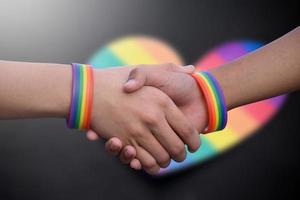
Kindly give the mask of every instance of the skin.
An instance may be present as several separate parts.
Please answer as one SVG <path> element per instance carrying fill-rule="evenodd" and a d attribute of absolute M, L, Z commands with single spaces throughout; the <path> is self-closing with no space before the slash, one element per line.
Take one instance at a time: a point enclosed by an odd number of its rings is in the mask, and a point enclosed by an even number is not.
<path fill-rule="evenodd" d="M 219 68 L 212 69 L 210 72 L 218 81 L 223 91 L 227 105 L 227 109 L 230 110 L 240 106 L 294 91 L 300 90 L 300 27 L 297 28 L 267 45 L 257 50 Z M 187 78 L 179 77 L 173 73 L 176 72 L 177 68 L 169 69 L 162 67 L 151 70 L 143 70 L 138 65 L 138 70 L 134 69 L 129 76 L 131 78 L 124 85 L 124 91 L 129 92 L 133 92 L 137 91 L 144 86 L 151 86 L 159 88 L 172 98 L 173 92 L 178 90 L 181 91 Z M 106 151 L 116 155 L 120 155 L 121 160 L 125 163 L 130 163 L 130 166 L 135 169 L 141 169 L 142 167 L 138 159 L 135 158 L 135 149 L 131 146 L 127 146 L 123 147 L 122 143 L 117 138 L 113 138 L 107 142 Z M 186 88 L 190 93 L 197 93 L 197 87 L 191 87 L 194 89 Z M 174 102 L 179 99 L 184 101 L 185 97 L 177 94 Z M 198 110 L 196 115 L 206 118 L 203 114 L 206 113 Z M 197 122 L 193 122 L 196 128 L 204 122 L 200 120 L 197 126 Z M 96 134 L 90 131 L 88 137 L 92 137 Z M 198 104 L 204 106 L 201 98 Z M 166 82 L 170 83 L 165 87 L 161 88 Z M 182 76 L 190 76 L 187 74 L 182 74 Z M 172 84 L 167 80 L 173 80 Z M 93 139 L 97 139 L 95 136 Z M 189 107 L 189 105 L 184 106 Z"/>
<path fill-rule="evenodd" d="M 170 158 L 180 161 L 184 160 L 186 155 L 184 144 L 190 144 L 189 146 L 194 152 L 199 146 L 198 134 L 188 120 L 169 97 L 157 89 L 150 87 L 146 87 L 140 92 L 129 94 L 122 92 L 122 85 L 127 79 L 130 70 L 127 68 L 115 68 L 101 71 L 101 77 L 96 80 L 95 85 L 105 86 L 106 90 L 96 90 L 94 98 L 100 100 L 93 106 L 92 125 L 92 129 L 99 133 L 106 139 L 113 137 L 120 137 L 121 141 L 134 146 L 137 150 L 137 157 L 143 158 L 142 165 L 146 167 L 146 171 L 155 168 L 154 172 L 159 170 L 158 165 L 162 167 L 168 166 Z M 155 161 L 159 162 L 156 165 Z"/>
<path fill-rule="evenodd" d="M 111 71 L 95 70 L 95 93 L 92 118 L 92 130 L 88 131 L 88 137 L 94 140 L 100 138 L 109 139 L 106 145 L 106 150 L 115 155 L 119 155 L 122 161 L 130 164 L 132 168 L 139 169 L 143 168 L 149 173 L 156 173 L 160 167 L 167 166 L 171 158 L 180 160 L 184 159 L 185 155 L 183 144 L 186 143 L 192 151 L 199 147 L 199 138 L 193 125 L 201 132 L 206 125 L 207 121 L 206 110 L 201 92 L 198 88 L 194 87 L 195 83 L 188 74 L 179 74 L 179 67 L 171 64 L 166 64 L 154 70 L 147 66 L 137 66 L 135 70 L 129 72 L 129 68 L 121 68 Z M 223 90 L 228 110 L 239 106 L 300 89 L 300 56 L 300 27 L 262 48 L 222 67 L 211 70 Z M 24 63 L 0 61 L 0 119 L 30 118 L 43 117 L 66 117 L 69 109 L 71 85 L 71 76 L 70 67 L 66 65 L 38 63 Z M 134 123 L 127 122 L 128 116 L 132 117 Z M 131 94 L 122 93 L 122 83 L 125 83 L 123 91 Z M 131 78 L 125 84 L 127 77 Z M 124 108 L 124 113 L 118 112 Z M 192 90 L 193 95 L 187 91 Z M 172 97 L 172 101 L 166 95 Z M 138 105 L 144 105 L 141 109 Z M 110 116 L 105 118 L 101 116 Z"/>
<path fill-rule="evenodd" d="M 183 73 L 180 66 L 173 64 L 164 64 L 162 65 L 142 65 L 138 66 L 130 72 L 129 79 L 124 86 L 123 90 L 128 93 L 136 92 L 145 85 L 150 85 L 159 89 L 163 92 L 169 95 L 169 96 L 194 126 L 200 134 L 206 127 L 207 121 L 207 111 L 204 98 L 203 97 L 194 78 L 187 73 Z M 130 163 L 131 167 L 135 169 L 141 169 L 141 165 L 137 159 L 132 160 L 135 156 L 135 149 L 131 146 L 126 146 L 120 156 L 121 161 L 126 164 Z M 122 144 L 117 138 L 113 138 L 106 143 L 106 150 L 113 155 L 118 155 Z M 92 131 L 87 131 L 87 137 L 93 140 L 98 139 L 97 134 Z M 192 66 L 186 66 L 189 68 L 195 68 Z"/>
<path fill-rule="evenodd" d="M 169 163 L 171 158 L 180 161 L 184 160 L 186 155 L 184 144 L 187 144 L 192 151 L 198 150 L 200 143 L 198 134 L 193 126 L 169 97 L 161 91 L 156 88 L 150 87 L 145 87 L 135 93 L 127 94 L 122 91 L 123 85 L 126 81 L 130 72 L 130 68 L 115 68 L 104 70 L 94 70 L 94 94 L 93 107 L 91 121 L 91 129 L 105 139 L 116 137 L 120 140 L 122 145 L 129 145 L 135 148 L 136 157 L 140 162 L 141 166 L 150 174 L 157 173 L 160 167 L 166 167 Z M 69 112 L 71 91 L 71 69 L 69 65 L 38 63 L 31 63 L 0 61 L 0 119 L 34 118 L 49 117 L 57 117 L 66 118 Z"/>

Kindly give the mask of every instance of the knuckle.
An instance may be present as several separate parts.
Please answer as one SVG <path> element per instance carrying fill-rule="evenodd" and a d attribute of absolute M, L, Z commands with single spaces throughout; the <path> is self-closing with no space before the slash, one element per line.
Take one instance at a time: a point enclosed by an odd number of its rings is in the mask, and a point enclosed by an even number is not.
<path fill-rule="evenodd" d="M 128 133 L 129 133 L 131 137 L 136 138 L 138 138 L 142 136 L 142 132 L 144 132 L 142 130 L 136 127 L 133 127 L 128 129 Z"/>
<path fill-rule="evenodd" d="M 170 102 L 168 97 L 165 95 L 159 95 L 159 97 L 157 97 L 158 104 L 163 107 L 164 107 L 168 106 Z"/>
<path fill-rule="evenodd" d="M 187 139 L 193 136 L 194 132 L 194 128 L 191 124 L 187 123 L 186 123 L 182 125 L 181 133 L 182 137 Z"/>
<path fill-rule="evenodd" d="M 161 117 L 160 112 L 149 112 L 145 117 L 145 121 L 147 124 L 154 125 L 159 123 Z"/>

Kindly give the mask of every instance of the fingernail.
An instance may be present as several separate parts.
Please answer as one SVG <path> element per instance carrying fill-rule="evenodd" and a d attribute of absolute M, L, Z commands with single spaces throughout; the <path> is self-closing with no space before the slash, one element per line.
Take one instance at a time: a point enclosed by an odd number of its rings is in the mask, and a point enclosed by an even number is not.
<path fill-rule="evenodd" d="M 129 150 L 127 149 L 125 149 L 125 157 L 129 158 L 131 156 Z"/>
<path fill-rule="evenodd" d="M 131 86 L 135 84 L 137 82 L 133 79 L 129 79 L 125 84 L 127 86 Z"/>
<path fill-rule="evenodd" d="M 188 150 L 191 154 L 192 153 L 196 152 L 196 150 L 194 150 L 189 147 L 188 146 Z"/>
<path fill-rule="evenodd" d="M 112 143 L 114 142 L 111 142 L 110 147 L 111 150 L 113 151 L 117 150 L 117 146 Z"/>
<path fill-rule="evenodd" d="M 195 68 L 194 65 L 187 65 L 182 67 L 187 68 L 194 69 Z"/>

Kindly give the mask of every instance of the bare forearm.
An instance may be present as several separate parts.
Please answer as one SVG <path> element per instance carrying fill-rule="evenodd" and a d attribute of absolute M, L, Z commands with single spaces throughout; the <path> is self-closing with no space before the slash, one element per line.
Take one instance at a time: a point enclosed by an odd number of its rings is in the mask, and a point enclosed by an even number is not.
<path fill-rule="evenodd" d="M 38 63 L 12 62 L 4 61 L 0 61 L 0 119 L 28 118 L 45 117 L 66 117 L 68 112 L 71 92 L 71 68 L 67 65 L 56 64 Z"/>
<path fill-rule="evenodd" d="M 292 31 L 280 38 L 250 54 L 247 55 L 220 68 L 214 69 L 211 72 L 219 81 L 224 91 L 225 98 L 228 105 L 228 109 L 230 109 L 246 104 L 290 92 L 295 91 L 300 89 L 300 27 Z"/>

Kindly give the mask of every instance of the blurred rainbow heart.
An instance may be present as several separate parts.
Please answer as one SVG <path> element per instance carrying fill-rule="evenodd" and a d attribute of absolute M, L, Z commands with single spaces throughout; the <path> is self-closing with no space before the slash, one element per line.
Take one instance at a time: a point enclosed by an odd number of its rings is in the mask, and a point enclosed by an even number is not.
<path fill-rule="evenodd" d="M 279 96 L 270 99 L 240 107 L 229 112 L 228 124 L 225 130 L 200 136 L 201 138 L 201 147 L 196 153 L 188 153 L 187 158 L 184 162 L 178 163 L 173 160 L 168 168 L 161 170 L 161 174 L 166 174 L 177 171 L 202 162 L 219 154 L 229 149 L 238 144 L 250 135 L 257 133 L 260 128 L 270 121 L 282 105 L 287 96 Z M 156 38 L 141 36 L 133 36 L 131 37 L 126 37 L 115 40 L 100 49 L 89 59 L 88 63 L 99 68 L 103 68 L 126 65 L 143 64 L 153 64 L 171 62 L 181 65 L 185 64 L 179 54 L 168 44 Z M 196 62 L 197 70 L 204 70 L 219 66 L 254 50 L 262 46 L 261 42 L 249 40 L 238 40 L 224 43 L 211 50 Z"/>

